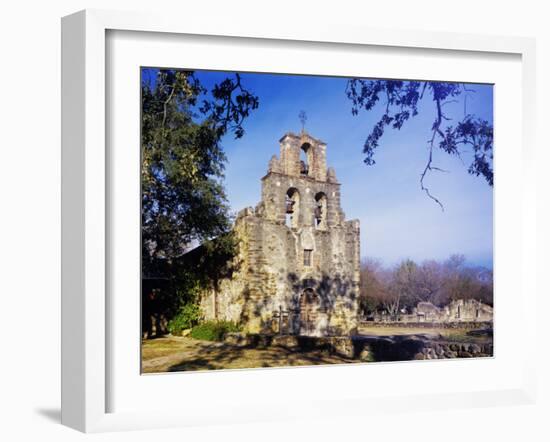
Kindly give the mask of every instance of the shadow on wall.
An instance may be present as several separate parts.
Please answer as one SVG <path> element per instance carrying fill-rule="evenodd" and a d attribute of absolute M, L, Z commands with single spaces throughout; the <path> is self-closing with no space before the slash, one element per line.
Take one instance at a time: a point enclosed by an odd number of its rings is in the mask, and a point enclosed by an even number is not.
<path fill-rule="evenodd" d="M 350 280 L 339 277 L 331 277 L 325 274 L 318 278 L 310 278 L 300 279 L 296 273 L 287 273 L 287 280 L 290 290 L 291 296 L 288 304 L 280 307 L 295 319 L 290 319 L 290 334 L 299 334 L 301 315 L 301 310 L 305 306 L 301 305 L 302 294 L 313 293 L 319 304 L 318 308 L 320 313 L 325 314 L 329 325 L 334 315 L 339 315 L 337 309 L 348 310 L 357 309 L 358 289 Z M 246 324 L 252 317 L 261 318 L 260 329 L 262 333 L 270 334 L 276 332 L 273 327 L 274 316 L 275 312 L 271 297 L 265 296 L 252 296 L 249 289 L 245 289 L 243 293 L 244 307 L 240 318 L 241 324 Z M 341 330 L 334 328 L 330 330 L 326 329 L 322 332 L 332 335 L 342 334 Z"/>
<path fill-rule="evenodd" d="M 242 264 L 238 257 L 239 240 L 232 232 L 214 239 L 207 241 L 194 249 L 173 260 L 158 259 L 153 266 L 143 264 L 142 275 L 142 337 L 151 338 L 162 336 L 168 333 L 168 321 L 178 314 L 183 304 L 196 302 L 196 291 L 198 286 L 205 290 L 209 289 L 218 290 L 220 281 L 232 278 L 233 274 L 239 271 Z"/>

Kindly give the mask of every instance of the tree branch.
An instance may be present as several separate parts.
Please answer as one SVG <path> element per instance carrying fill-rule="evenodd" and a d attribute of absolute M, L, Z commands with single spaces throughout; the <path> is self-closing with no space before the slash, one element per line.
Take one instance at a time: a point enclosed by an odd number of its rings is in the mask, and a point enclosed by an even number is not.
<path fill-rule="evenodd" d="M 424 185 L 424 180 L 428 171 L 439 169 L 433 166 L 432 167 L 433 157 L 433 152 L 434 142 L 437 134 L 441 134 L 440 127 L 442 119 L 441 103 L 439 99 L 436 100 L 437 116 L 435 123 L 434 121 L 432 138 L 429 142 L 429 153 L 428 160 L 424 169 L 421 175 L 420 182 L 421 190 L 425 192 L 427 196 L 437 203 L 440 207 L 443 212 L 444 210 L 444 206 L 438 198 L 431 194 L 429 188 Z"/>

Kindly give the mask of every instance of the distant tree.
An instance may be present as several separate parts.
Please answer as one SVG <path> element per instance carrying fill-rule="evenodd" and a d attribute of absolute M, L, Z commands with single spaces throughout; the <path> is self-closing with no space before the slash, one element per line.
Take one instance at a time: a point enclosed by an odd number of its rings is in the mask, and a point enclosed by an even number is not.
<path fill-rule="evenodd" d="M 441 267 L 442 275 L 442 283 L 440 295 L 438 299 L 439 305 L 444 305 L 454 300 L 462 299 L 466 300 L 471 299 L 475 299 L 490 305 L 493 304 L 493 272 L 482 267 L 475 267 L 467 266 L 464 255 L 452 255 L 449 259 L 444 262 Z"/>
<path fill-rule="evenodd" d="M 492 272 L 484 268 L 466 266 L 464 255 L 453 255 L 444 262 L 432 260 L 425 261 L 419 265 L 408 259 L 389 269 L 383 267 L 380 261 L 368 258 L 363 261 L 361 266 L 360 305 L 364 313 L 382 310 L 386 311 L 390 316 L 395 317 L 399 315 L 403 309 L 411 310 L 421 301 L 430 302 L 440 307 L 447 305 L 451 301 L 459 299 L 477 299 L 489 305 L 493 305 L 493 277 Z"/>
<path fill-rule="evenodd" d="M 193 71 L 162 69 L 153 71 L 154 78 L 143 77 L 141 87 L 142 113 L 141 131 L 142 275 L 148 281 L 158 281 L 144 284 L 144 311 L 152 310 L 164 313 L 178 308 L 182 299 L 173 293 L 191 293 L 174 285 L 174 280 L 178 274 L 185 274 L 187 281 L 191 269 L 178 267 L 183 261 L 177 259 L 192 247 L 216 238 L 216 246 L 208 248 L 212 253 L 230 256 L 236 245 L 230 233 L 231 220 L 223 183 L 226 158 L 221 142 L 223 136 L 231 132 L 237 139 L 244 135 L 243 122 L 258 105 L 258 98 L 244 87 L 239 74 L 226 78 L 209 91 L 203 86 Z"/>
<path fill-rule="evenodd" d="M 429 260 L 423 262 L 417 269 L 415 274 L 416 290 L 416 299 L 419 301 L 430 302 L 438 305 L 444 283 L 444 273 L 441 264 L 434 260 Z"/>
<path fill-rule="evenodd" d="M 399 314 L 402 304 L 404 298 L 404 294 L 397 285 L 393 284 L 390 279 L 386 284 L 385 289 L 382 293 L 382 296 L 380 300 L 380 304 L 385 311 L 389 314 L 391 318 L 396 318 Z"/>
<path fill-rule="evenodd" d="M 471 149 L 473 159 L 467 169 L 470 174 L 483 176 L 489 185 L 493 187 L 493 126 L 487 121 L 470 114 L 465 114 L 461 121 L 451 124 L 450 119 L 444 110 L 446 105 L 456 101 L 457 97 L 470 91 L 465 84 L 458 83 L 409 81 L 395 80 L 372 80 L 355 78 L 348 81 L 345 93 L 352 103 L 352 115 L 358 115 L 360 110 L 370 111 L 380 102 L 383 108 L 383 113 L 364 143 L 363 150 L 365 157 L 364 162 L 368 165 L 375 164 L 374 156 L 386 128 L 400 129 L 411 118 L 418 114 L 418 105 L 425 95 L 430 97 L 434 107 L 434 121 L 431 128 L 431 135 L 427 143 L 428 151 L 426 164 L 420 175 L 420 188 L 443 209 L 443 205 L 439 199 L 434 196 L 424 182 L 427 173 L 433 171 L 443 171 L 433 163 L 433 151 L 437 148 L 448 154 L 461 157 L 461 148 Z"/>
<path fill-rule="evenodd" d="M 387 294 L 387 289 L 384 278 L 382 265 L 380 261 L 372 258 L 367 258 L 361 262 L 360 285 L 360 310 L 365 314 L 376 311 L 384 301 Z"/>
<path fill-rule="evenodd" d="M 477 280 L 479 284 L 477 289 L 477 293 L 471 297 L 489 305 L 493 307 L 493 272 L 482 268 L 479 268 L 477 274 Z"/>
<path fill-rule="evenodd" d="M 465 277 L 467 272 L 465 265 L 465 257 L 462 255 L 456 254 L 453 255 L 443 263 L 444 283 L 443 292 L 440 299 L 441 304 L 445 304 L 457 299 L 464 299 L 465 292 L 468 288 L 468 280 L 470 279 Z"/>
<path fill-rule="evenodd" d="M 383 289 L 381 292 L 380 305 L 393 317 L 397 317 L 402 308 L 410 308 L 414 305 L 417 289 L 416 273 L 418 268 L 415 262 L 407 258 L 390 270 L 383 270 L 379 272 L 380 278 L 383 282 Z"/>

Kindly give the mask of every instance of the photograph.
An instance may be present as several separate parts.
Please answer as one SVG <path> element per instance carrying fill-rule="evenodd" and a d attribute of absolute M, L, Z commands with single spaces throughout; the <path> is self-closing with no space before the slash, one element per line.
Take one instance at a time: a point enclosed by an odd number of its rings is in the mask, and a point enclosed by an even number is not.
<path fill-rule="evenodd" d="M 214 0 L 200 1 L 58 0 L 5 2 L 0 29 L 3 43 L 2 96 L 3 197 L 4 299 L 4 361 L 2 365 L 0 441 L 149 442 L 153 439 L 206 442 L 324 442 L 381 439 L 385 442 L 547 441 L 550 410 L 550 359 L 548 251 L 550 247 L 550 149 L 545 137 L 550 105 L 550 26 L 544 2 L 445 1 L 338 2 Z"/>
<path fill-rule="evenodd" d="M 400 79 L 203 70 L 186 67 L 140 67 L 140 99 L 141 211 L 141 374 L 408 361 L 428 365 L 442 360 L 493 357 L 494 316 L 493 277 L 493 84 L 449 82 L 423 79 Z"/>

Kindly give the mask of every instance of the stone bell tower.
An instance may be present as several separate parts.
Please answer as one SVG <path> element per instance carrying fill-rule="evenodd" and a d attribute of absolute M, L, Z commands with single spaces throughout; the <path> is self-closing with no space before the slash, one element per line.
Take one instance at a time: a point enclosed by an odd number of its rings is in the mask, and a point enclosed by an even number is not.
<path fill-rule="evenodd" d="M 268 173 L 262 180 L 262 200 L 265 206 L 265 213 L 267 217 L 276 221 L 287 223 L 290 217 L 290 227 L 315 227 L 325 230 L 340 224 L 344 217 L 340 207 L 340 185 L 337 181 L 335 171 L 331 168 L 327 169 L 326 160 L 326 144 L 303 131 L 300 135 L 289 132 L 280 139 L 280 160 L 275 155 L 270 159 Z M 286 188 L 286 192 L 281 192 L 281 187 Z M 284 206 L 285 211 L 279 210 Z"/>
<path fill-rule="evenodd" d="M 233 320 L 241 323 L 246 331 L 254 333 L 275 333 L 320 336 L 353 334 L 357 326 L 360 262 L 360 237 L 359 220 L 346 221 L 340 203 L 340 187 L 334 169 L 327 167 L 327 144 L 302 130 L 299 134 L 288 132 L 280 140 L 280 157 L 273 156 L 269 162 L 267 173 L 262 179 L 262 199 L 256 207 L 244 209 L 238 214 L 234 229 L 240 238 L 239 271 L 221 285 L 217 292 L 204 299 L 203 308 L 206 318 Z"/>

